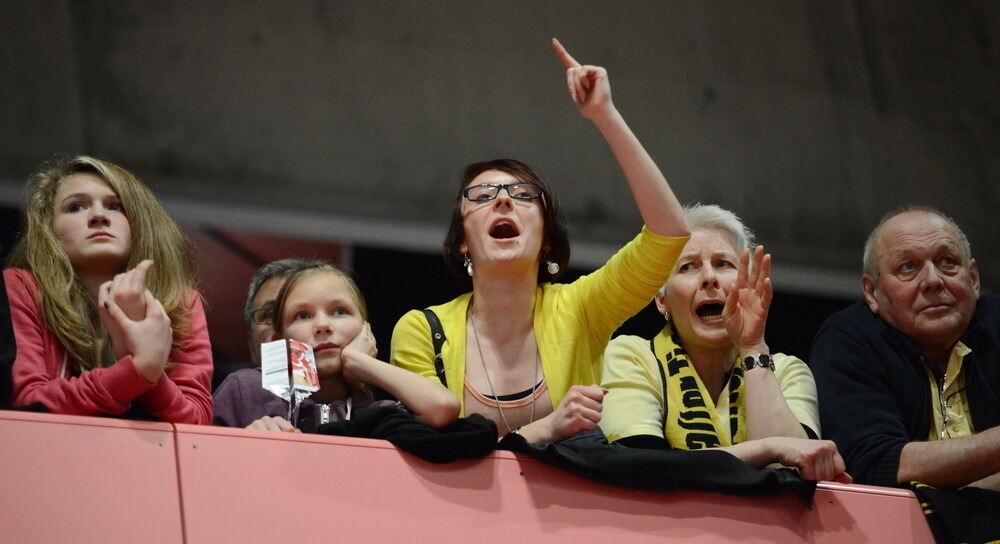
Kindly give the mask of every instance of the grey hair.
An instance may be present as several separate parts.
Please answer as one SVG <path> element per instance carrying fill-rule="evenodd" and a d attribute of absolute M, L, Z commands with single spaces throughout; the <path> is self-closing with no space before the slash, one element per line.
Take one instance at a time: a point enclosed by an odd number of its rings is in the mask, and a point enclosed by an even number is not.
<path fill-rule="evenodd" d="M 736 214 L 717 205 L 697 203 L 683 207 L 683 214 L 690 231 L 697 229 L 714 229 L 723 233 L 733 244 L 739 254 L 744 249 L 751 249 L 755 242 L 755 235 Z M 658 290 L 660 296 L 665 296 L 666 283 Z"/>
<path fill-rule="evenodd" d="M 907 212 L 922 212 L 932 214 L 946 221 L 958 234 L 963 261 L 970 262 L 972 257 L 970 242 L 964 232 L 952 218 L 939 210 L 930 206 L 918 205 L 905 205 L 886 212 L 866 240 L 864 247 L 862 270 L 863 274 L 878 280 L 879 274 L 876 260 L 884 225 L 890 220 Z"/>
<path fill-rule="evenodd" d="M 260 267 L 252 276 L 244 309 L 244 319 L 249 330 L 254 324 L 253 315 L 254 309 L 253 300 L 263 284 L 274 277 L 284 277 L 301 270 L 319 267 L 328 264 L 326 261 L 314 259 L 288 258 L 267 263 Z"/>
<path fill-rule="evenodd" d="M 696 204 L 684 207 L 683 211 L 685 219 L 691 231 L 697 228 L 712 228 L 723 232 L 734 244 L 739 253 L 744 249 L 751 249 L 755 238 L 754 234 L 742 221 L 736 214 L 717 205 L 696 203 Z"/>

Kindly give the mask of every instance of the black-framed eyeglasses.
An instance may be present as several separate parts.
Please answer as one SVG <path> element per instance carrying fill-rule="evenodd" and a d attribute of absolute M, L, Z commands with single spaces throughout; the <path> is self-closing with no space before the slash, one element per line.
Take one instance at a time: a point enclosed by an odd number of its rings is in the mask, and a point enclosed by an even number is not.
<path fill-rule="evenodd" d="M 512 199 L 523 200 L 533 200 L 541 197 L 544 191 L 540 186 L 532 183 L 515 183 L 511 184 L 481 184 L 463 189 L 463 194 L 466 199 L 470 201 L 477 202 L 489 201 L 495 199 L 498 195 L 500 190 L 504 189 Z"/>
<path fill-rule="evenodd" d="M 275 307 L 275 301 L 269 301 L 261 306 L 261 307 L 251 312 L 253 323 L 259 325 L 268 325 L 272 324 L 272 318 Z"/>

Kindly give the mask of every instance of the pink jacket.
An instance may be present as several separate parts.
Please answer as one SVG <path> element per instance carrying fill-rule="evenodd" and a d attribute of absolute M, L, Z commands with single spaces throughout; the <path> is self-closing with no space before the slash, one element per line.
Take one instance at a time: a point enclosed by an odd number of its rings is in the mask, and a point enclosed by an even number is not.
<path fill-rule="evenodd" d="M 82 415 L 117 415 L 127 412 L 134 404 L 160 420 L 177 423 L 210 424 L 212 419 L 211 380 L 213 365 L 210 342 L 200 295 L 192 289 L 191 329 L 188 336 L 170 354 L 170 361 L 176 365 L 155 384 L 148 383 L 135 369 L 131 355 L 126 356 L 109 367 L 83 372 L 79 377 L 70 377 L 66 353 L 56 336 L 48 329 L 40 309 L 40 296 L 32 273 L 26 270 L 9 268 L 3 271 L 8 296 L 17 352 L 12 371 L 14 404 L 19 405 L 40 402 L 54 413 Z"/>

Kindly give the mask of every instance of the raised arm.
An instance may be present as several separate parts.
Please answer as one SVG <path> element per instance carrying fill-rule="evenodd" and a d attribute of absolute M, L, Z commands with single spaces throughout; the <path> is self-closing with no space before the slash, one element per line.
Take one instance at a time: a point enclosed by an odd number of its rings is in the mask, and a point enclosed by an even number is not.
<path fill-rule="evenodd" d="M 681 206 L 661 172 L 624 120 L 613 104 L 607 71 L 603 67 L 579 64 L 557 40 L 553 38 L 552 47 L 565 68 L 570 95 L 582 116 L 592 121 L 605 139 L 619 163 L 627 180 L 644 222 L 650 231 L 665 236 L 685 236 L 690 233 L 683 217 Z"/>
<path fill-rule="evenodd" d="M 770 354 L 764 335 L 769 308 L 772 298 L 772 286 L 769 278 L 771 257 L 764 253 L 763 246 L 758 246 L 753 253 L 753 266 L 750 265 L 750 251 L 745 249 L 741 253 L 736 284 L 729 285 L 729 293 L 723 312 L 724 323 L 731 340 L 738 349 L 740 361 L 751 355 Z M 786 403 L 776 374 L 766 367 L 758 366 L 745 372 L 747 439 L 751 440 L 773 436 L 807 438 L 807 434 Z"/>

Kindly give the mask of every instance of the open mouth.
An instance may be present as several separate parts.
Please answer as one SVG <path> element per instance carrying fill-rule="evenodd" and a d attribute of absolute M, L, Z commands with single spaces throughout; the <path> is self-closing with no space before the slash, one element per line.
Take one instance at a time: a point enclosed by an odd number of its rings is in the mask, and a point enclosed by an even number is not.
<path fill-rule="evenodd" d="M 489 232 L 489 234 L 492 238 L 499 239 L 509 239 L 519 236 L 519 232 L 515 224 L 508 219 L 499 219 L 492 227 Z"/>
<path fill-rule="evenodd" d="M 699 305 L 694 312 L 704 321 L 721 321 L 724 307 L 722 303 L 710 301 Z"/>

